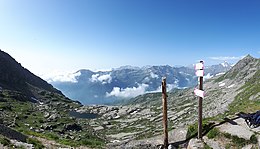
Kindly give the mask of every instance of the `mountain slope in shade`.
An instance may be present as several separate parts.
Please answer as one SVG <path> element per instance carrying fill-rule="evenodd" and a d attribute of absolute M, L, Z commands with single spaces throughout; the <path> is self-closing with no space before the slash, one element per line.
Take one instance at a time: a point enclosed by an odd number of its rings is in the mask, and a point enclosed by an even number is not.
<path fill-rule="evenodd" d="M 87 148 L 89 147 L 94 148 L 104 148 L 105 138 L 97 134 L 92 127 L 88 125 L 88 119 L 79 119 L 71 114 L 69 113 L 82 106 L 79 102 L 70 99 L 66 97 L 59 91 L 45 81 L 31 73 L 30 71 L 24 68 L 9 55 L 1 50 L 0 52 L 0 128 L 1 126 L 0 135 L 0 148 L 70 148 L 74 147 Z M 17 141 L 20 141 L 18 145 Z"/>
<path fill-rule="evenodd" d="M 6 89 L 18 91 L 22 92 L 30 96 L 34 95 L 33 94 L 31 90 L 31 86 L 46 90 L 47 91 L 57 93 L 62 95 L 61 91 L 58 90 L 39 77 L 35 75 L 25 68 L 13 58 L 8 54 L 3 51 L 0 50 L 0 87 L 4 89 Z"/>
<path fill-rule="evenodd" d="M 105 71 L 93 72 L 89 70 L 80 70 L 74 74 L 70 74 L 67 78 L 72 78 L 71 81 L 64 81 L 65 79 L 58 80 L 57 78 L 50 79 L 49 82 L 57 88 L 61 90 L 65 95 L 73 99 L 79 100 L 82 104 L 107 104 L 111 103 L 124 101 L 137 96 L 143 94 L 151 92 L 156 92 L 160 91 L 161 82 L 161 78 L 167 76 L 168 85 L 167 86 L 168 90 L 185 88 L 195 86 L 197 82 L 197 78 L 195 75 L 195 71 L 193 67 L 174 67 L 167 65 L 164 66 L 155 66 L 137 67 L 127 66 L 121 67 L 117 69 L 113 69 L 110 71 Z M 231 68 L 230 64 L 225 63 L 225 65 L 222 64 L 210 66 L 207 66 L 205 70 L 206 80 L 214 76 L 219 73 L 225 72 Z"/>

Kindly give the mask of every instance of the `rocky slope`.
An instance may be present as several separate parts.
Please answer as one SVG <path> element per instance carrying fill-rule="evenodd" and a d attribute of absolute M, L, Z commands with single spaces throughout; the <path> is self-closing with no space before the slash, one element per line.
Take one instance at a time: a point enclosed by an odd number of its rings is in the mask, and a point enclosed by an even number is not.
<path fill-rule="evenodd" d="M 75 146 L 83 148 L 94 147 L 102 147 L 105 142 L 105 138 L 101 135 L 96 134 L 92 127 L 83 120 L 69 116 L 69 112 L 81 106 L 81 104 L 66 97 L 59 91 L 45 81 L 31 73 L 30 71 L 24 68 L 9 55 L 1 50 L 0 52 L 0 128 L 0 148 L 44 148 L 75 147 Z"/>
<path fill-rule="evenodd" d="M 0 87 L 6 89 L 18 91 L 25 93 L 29 96 L 33 96 L 33 94 L 31 90 L 30 89 L 31 86 L 39 87 L 47 91 L 53 92 L 55 93 L 62 94 L 60 90 L 55 89 L 52 85 L 48 84 L 47 82 L 31 73 L 30 71 L 25 68 L 21 66 L 22 65 L 14 60 L 11 56 L 0 49 Z"/>

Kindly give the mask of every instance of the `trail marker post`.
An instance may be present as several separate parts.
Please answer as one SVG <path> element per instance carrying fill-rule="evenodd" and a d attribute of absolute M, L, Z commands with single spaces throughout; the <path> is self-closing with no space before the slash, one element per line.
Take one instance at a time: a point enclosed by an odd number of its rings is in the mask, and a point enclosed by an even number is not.
<path fill-rule="evenodd" d="M 199 89 L 195 89 L 194 91 L 195 95 L 199 97 L 198 100 L 198 139 L 202 139 L 202 99 L 203 99 L 205 95 L 203 89 L 203 84 L 204 68 L 204 62 L 202 61 L 201 60 L 199 64 L 198 62 L 195 66 L 196 74 L 199 78 Z"/>
<path fill-rule="evenodd" d="M 166 77 L 163 77 L 162 80 L 162 96 L 163 112 L 163 119 L 164 135 L 164 148 L 167 149 L 168 147 L 168 128 L 167 113 L 167 100 L 166 85 Z"/>

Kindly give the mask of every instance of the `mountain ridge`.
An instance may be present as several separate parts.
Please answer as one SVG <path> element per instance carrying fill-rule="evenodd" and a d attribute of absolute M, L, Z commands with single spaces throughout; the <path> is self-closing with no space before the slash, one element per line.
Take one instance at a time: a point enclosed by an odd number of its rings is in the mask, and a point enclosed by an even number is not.
<path fill-rule="evenodd" d="M 166 76 L 168 81 L 172 82 L 167 85 L 169 91 L 170 90 L 176 88 L 184 88 L 191 87 L 195 85 L 197 81 L 194 68 L 186 67 L 175 67 L 168 65 L 164 65 L 160 66 L 149 66 L 141 67 L 127 66 L 123 66 L 117 69 L 113 69 L 108 71 L 96 71 L 96 72 L 86 69 L 82 69 L 72 74 L 71 76 L 76 75 L 69 81 L 58 81 L 60 80 L 53 81 L 49 81 L 52 85 L 63 91 L 64 94 L 73 99 L 78 100 L 84 104 L 112 104 L 121 100 L 126 100 L 128 99 L 144 93 L 160 91 L 161 78 Z M 207 79 L 212 77 L 220 73 L 225 72 L 231 68 L 231 65 L 227 64 L 224 67 L 221 63 L 217 65 L 207 66 L 205 72 L 206 76 L 204 77 Z"/>
<path fill-rule="evenodd" d="M 30 72 L 29 70 L 25 68 L 7 53 L 3 51 L 0 48 L 0 66 L 1 64 L 0 71 L 0 86 L 3 88 L 12 90 L 21 91 L 25 92 L 28 95 L 33 95 L 29 88 L 30 88 L 30 85 L 44 89 L 48 91 L 57 93 L 63 95 L 62 92 L 56 89 L 50 84 L 48 83 L 44 80 Z"/>
<path fill-rule="evenodd" d="M 34 148 L 38 149 L 47 148 L 64 148 L 81 147 L 86 148 L 90 147 L 95 148 L 99 148 L 103 147 L 106 140 L 103 136 L 96 133 L 91 126 L 89 126 L 87 121 L 82 122 L 82 120 L 71 115 L 70 112 L 82 106 L 80 102 L 72 100 L 63 95 L 61 91 L 58 90 L 39 77 L 35 75 L 25 68 L 7 53 L 0 51 L 0 124 L 1 128 L 0 133 L 0 148 Z"/>

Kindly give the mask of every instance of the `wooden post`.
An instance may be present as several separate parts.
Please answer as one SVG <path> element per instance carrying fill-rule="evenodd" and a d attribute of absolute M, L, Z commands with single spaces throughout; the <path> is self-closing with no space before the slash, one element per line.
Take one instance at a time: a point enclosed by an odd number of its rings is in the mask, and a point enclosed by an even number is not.
<path fill-rule="evenodd" d="M 202 139 L 202 97 L 197 97 L 199 98 L 198 101 L 199 99 L 198 103 L 199 101 L 198 105 L 199 103 L 198 108 L 198 139 Z M 199 79 L 199 90 L 203 90 L 203 76 L 200 76 Z M 200 63 L 203 63 L 203 61 L 200 61 Z"/>
<path fill-rule="evenodd" d="M 167 99 L 166 84 L 166 79 L 164 76 L 162 79 L 162 96 L 163 112 L 163 119 L 164 135 L 164 148 L 167 149 L 168 147 L 168 124 L 167 120 L 168 122 L 167 117 Z"/>

